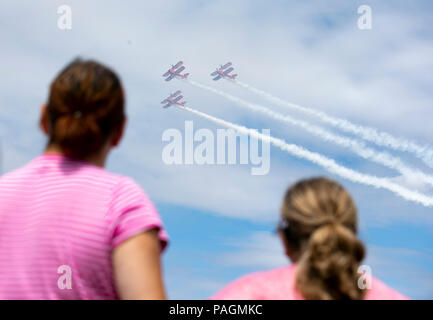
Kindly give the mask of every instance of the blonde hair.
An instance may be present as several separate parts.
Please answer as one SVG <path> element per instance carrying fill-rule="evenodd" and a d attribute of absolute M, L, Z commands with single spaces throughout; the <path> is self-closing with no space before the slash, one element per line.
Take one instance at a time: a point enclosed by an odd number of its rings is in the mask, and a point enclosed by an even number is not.
<path fill-rule="evenodd" d="M 282 207 L 282 216 L 286 226 L 287 242 L 298 263 L 295 286 L 305 299 L 363 299 L 366 292 L 358 287 L 358 268 L 365 254 L 364 246 L 357 236 L 357 212 L 355 204 L 348 192 L 339 184 L 326 178 L 315 178 L 300 181 L 288 189 Z"/>

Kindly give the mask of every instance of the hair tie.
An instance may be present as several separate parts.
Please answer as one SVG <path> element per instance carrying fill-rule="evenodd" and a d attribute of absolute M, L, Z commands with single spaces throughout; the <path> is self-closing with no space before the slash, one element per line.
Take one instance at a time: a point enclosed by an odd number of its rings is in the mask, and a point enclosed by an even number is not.
<path fill-rule="evenodd" d="M 341 224 L 340 222 L 334 219 L 331 219 L 327 221 L 323 224 L 321 225 L 324 226 L 328 226 L 335 227 L 340 224 Z"/>
<path fill-rule="evenodd" d="M 73 115 L 74 117 L 74 118 L 78 119 L 82 117 L 82 113 L 79 111 L 75 111 Z"/>

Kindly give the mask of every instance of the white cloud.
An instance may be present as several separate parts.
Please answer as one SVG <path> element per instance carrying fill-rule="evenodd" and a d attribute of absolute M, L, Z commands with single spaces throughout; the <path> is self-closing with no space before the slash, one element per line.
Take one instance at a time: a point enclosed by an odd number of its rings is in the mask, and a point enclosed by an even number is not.
<path fill-rule="evenodd" d="M 413 175 L 403 175 L 388 179 L 391 181 L 397 183 L 413 190 L 416 190 L 420 192 L 427 193 L 427 194 L 431 191 L 431 187 L 421 179 L 415 174 Z"/>

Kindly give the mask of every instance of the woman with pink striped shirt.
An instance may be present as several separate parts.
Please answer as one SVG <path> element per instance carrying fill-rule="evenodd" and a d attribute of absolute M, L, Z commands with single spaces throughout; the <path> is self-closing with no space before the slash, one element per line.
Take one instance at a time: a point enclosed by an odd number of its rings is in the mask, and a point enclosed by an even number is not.
<path fill-rule="evenodd" d="M 283 201 L 281 222 L 278 229 L 287 254 L 293 264 L 289 266 L 251 274 L 238 279 L 221 290 L 211 298 L 230 300 L 234 299 L 257 300 L 269 299 L 280 300 L 314 299 L 319 300 L 340 299 L 365 300 L 388 299 L 408 299 L 406 297 L 388 287 L 380 281 L 365 274 L 361 275 L 359 268 L 365 254 L 365 249 L 363 244 L 356 234 L 357 230 L 357 214 L 355 204 L 348 192 L 340 184 L 325 178 L 315 178 L 300 181 L 289 188 Z"/>
<path fill-rule="evenodd" d="M 119 144 L 125 127 L 124 94 L 120 80 L 113 71 L 94 61 L 76 60 L 62 70 L 51 85 L 48 103 L 42 109 L 40 126 L 50 139 L 45 152 L 24 167 L 0 177 L 0 299 L 165 299 L 160 262 L 160 255 L 167 243 L 167 237 L 157 210 L 143 190 L 130 178 L 110 173 L 104 170 L 105 161 L 111 149 Z"/>

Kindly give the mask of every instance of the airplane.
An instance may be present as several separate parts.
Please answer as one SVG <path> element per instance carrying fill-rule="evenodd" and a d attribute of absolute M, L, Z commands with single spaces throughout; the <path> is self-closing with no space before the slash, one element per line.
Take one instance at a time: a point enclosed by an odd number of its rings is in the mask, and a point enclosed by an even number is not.
<path fill-rule="evenodd" d="M 228 74 L 235 69 L 232 66 L 231 68 L 232 63 L 230 61 L 223 66 L 224 65 L 220 65 L 220 68 L 216 68 L 218 69 L 212 73 L 211 74 L 212 77 L 216 77 L 212 79 L 215 81 L 216 81 L 222 78 L 228 78 L 234 80 L 237 75 L 237 74 L 232 75 Z"/>
<path fill-rule="evenodd" d="M 170 94 L 170 96 L 166 99 L 161 102 L 161 104 L 167 104 L 162 108 L 167 108 L 173 105 L 185 106 L 186 102 L 179 102 L 183 97 L 180 90 L 179 90 L 174 93 Z"/>
<path fill-rule="evenodd" d="M 184 63 L 181 61 L 179 61 L 176 65 L 172 65 L 172 66 L 167 72 L 163 74 L 163 77 L 168 77 L 164 80 L 167 81 L 169 81 L 175 77 L 178 77 L 186 79 L 188 77 L 189 73 L 181 74 L 181 73 L 185 68 L 185 66 L 180 66 Z"/>

